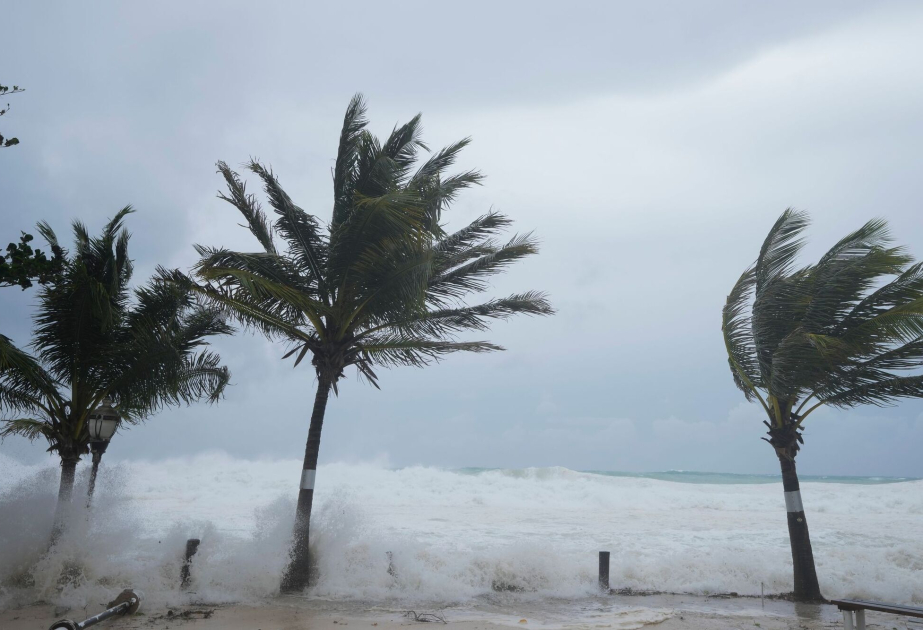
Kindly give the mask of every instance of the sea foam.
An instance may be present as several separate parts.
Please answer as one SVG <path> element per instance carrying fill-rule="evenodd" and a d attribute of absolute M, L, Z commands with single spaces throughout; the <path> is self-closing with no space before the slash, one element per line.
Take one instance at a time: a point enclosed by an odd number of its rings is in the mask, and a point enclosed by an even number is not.
<path fill-rule="evenodd" d="M 391 469 L 370 464 L 329 464 L 319 468 L 311 537 L 320 579 L 307 595 L 327 599 L 461 604 L 501 592 L 523 597 L 584 598 L 595 594 L 597 551 L 608 550 L 612 553 L 611 586 L 676 592 L 757 594 L 791 591 L 791 562 L 781 484 L 695 484 L 577 472 L 562 468 L 475 471 L 452 471 L 429 467 Z M 220 453 L 158 461 L 103 462 L 92 511 L 84 506 L 88 466 L 81 463 L 69 529 L 50 554 L 47 549 L 59 469 L 52 465 L 28 466 L 0 457 L 0 607 L 41 600 L 76 606 L 105 600 L 115 587 L 141 588 L 153 603 L 257 601 L 274 595 L 286 562 L 301 462 L 237 459 Z M 923 603 L 923 480 L 881 485 L 802 483 L 822 591 L 829 597 L 865 597 L 912 603 Z M 185 539 L 202 539 L 192 569 L 192 594 L 179 590 L 179 576 Z"/>

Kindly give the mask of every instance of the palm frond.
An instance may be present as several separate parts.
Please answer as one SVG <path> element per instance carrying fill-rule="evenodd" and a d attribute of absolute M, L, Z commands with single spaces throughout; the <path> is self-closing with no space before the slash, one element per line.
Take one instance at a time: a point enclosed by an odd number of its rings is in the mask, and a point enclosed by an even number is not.
<path fill-rule="evenodd" d="M 30 418 L 18 418 L 14 419 L 0 420 L 2 427 L 0 430 L 0 440 L 4 439 L 11 436 L 20 436 L 24 437 L 30 441 L 44 437 L 53 439 L 54 429 L 50 424 L 44 421 Z"/>
<path fill-rule="evenodd" d="M 201 297 L 220 309 L 223 313 L 248 327 L 257 329 L 269 339 L 279 338 L 286 339 L 294 338 L 309 339 L 311 338 L 299 329 L 305 322 L 298 320 L 284 319 L 256 299 L 243 287 L 238 290 L 230 291 L 207 284 L 199 284 L 178 270 L 164 271 L 163 275 L 166 281 L 179 285 Z"/>
<path fill-rule="evenodd" d="M 3 435 L 23 435 L 31 439 L 43 436 L 49 443 L 49 450 L 78 456 L 88 451 L 89 436 L 86 423 L 89 412 L 108 395 L 115 399 L 129 422 L 137 422 L 163 406 L 202 399 L 217 400 L 230 378 L 216 353 L 203 349 L 209 337 L 233 332 L 220 310 L 200 301 L 187 282 L 172 282 L 172 274 L 160 268 L 154 279 L 132 293 L 128 288 L 133 268 L 128 252 L 129 234 L 122 224 L 132 209 L 127 205 L 109 221 L 98 236 L 91 236 L 82 222 L 74 222 L 75 244 L 73 257 L 66 257 L 46 223 L 41 229 L 64 262 L 61 274 L 41 290 L 32 346 L 38 351 L 35 358 L 17 349 L 8 338 L 0 336 L 0 407 L 15 417 L 4 424 Z"/>
<path fill-rule="evenodd" d="M 36 225 L 36 229 L 52 249 L 57 248 L 61 248 L 56 234 L 49 224 L 45 221 L 39 221 Z"/>
<path fill-rule="evenodd" d="M 388 158 L 394 165 L 394 171 L 388 179 L 399 184 L 403 184 L 415 162 L 419 149 L 428 150 L 427 146 L 422 140 L 421 114 L 417 114 L 409 121 L 403 125 L 395 127 L 382 148 L 382 154 Z"/>
<path fill-rule="evenodd" d="M 358 294 L 354 302 L 356 306 L 343 322 L 343 332 L 365 324 L 423 312 L 425 308 L 425 290 L 432 273 L 434 257 L 431 248 L 421 247 L 414 240 L 403 241 L 393 241 L 380 248 L 369 248 L 356 266 L 356 275 L 361 278 L 362 284 L 357 284 Z M 343 291 L 344 295 L 352 293 Z"/>
<path fill-rule="evenodd" d="M 869 369 L 884 371 L 907 370 L 916 369 L 923 365 L 923 338 L 919 338 L 904 344 L 885 351 L 857 365 L 855 369 L 859 371 Z"/>
<path fill-rule="evenodd" d="M 273 241 L 272 232 L 266 216 L 258 202 L 253 195 L 246 192 L 246 184 L 223 160 L 217 163 L 218 172 L 222 174 L 226 182 L 230 197 L 221 192 L 217 193 L 219 198 L 229 203 L 239 210 L 244 217 L 251 232 L 257 239 L 267 253 L 276 254 L 276 248 Z"/>
<path fill-rule="evenodd" d="M 351 208 L 356 175 L 356 166 L 362 134 L 367 124 L 366 113 L 366 107 L 362 94 L 356 94 L 350 102 L 345 115 L 341 132 L 337 157 L 333 173 L 334 195 L 334 205 L 331 230 L 335 231 L 338 226 L 347 219 Z"/>
<path fill-rule="evenodd" d="M 428 150 L 422 139 L 421 116 L 395 127 L 384 143 L 366 129 L 365 105 L 359 94 L 350 103 L 344 119 L 335 167 L 333 216 L 324 235 L 319 222 L 296 205 L 281 187 L 274 173 L 253 160 L 249 166 L 263 181 L 266 194 L 278 217 L 274 229 L 285 238 L 287 249 L 257 255 L 199 246 L 200 260 L 193 270 L 195 281 L 175 271 L 168 281 L 180 283 L 237 322 L 289 344 L 285 359 L 293 357 L 296 366 L 309 356 L 318 376 L 335 388 L 345 366 L 356 365 L 361 376 L 376 385 L 375 365 L 422 365 L 455 351 L 483 352 L 502 349 L 488 342 L 455 340 L 453 336 L 466 330 L 487 330 L 491 322 L 520 314 L 545 316 L 554 312 L 545 294 L 526 292 L 468 307 L 463 300 L 470 292 L 487 290 L 490 277 L 538 249 L 531 235 L 516 236 L 504 245 L 491 240 L 510 220 L 492 211 L 450 236 L 440 223 L 441 214 L 463 189 L 480 183 L 482 176 L 474 170 L 453 174 L 447 172 L 469 140 L 454 143 L 419 163 L 420 150 Z M 247 213 L 255 215 L 256 200 L 248 196 L 236 177 L 225 175 L 237 205 L 244 205 Z"/>
<path fill-rule="evenodd" d="M 37 359 L 17 348 L 9 338 L 0 333 L 0 410 L 17 413 L 39 413 L 63 407 L 63 402 L 57 388 L 56 380 L 41 365 Z"/>
<path fill-rule="evenodd" d="M 851 327 L 868 320 L 896 306 L 904 304 L 923 298 L 923 263 L 912 264 L 896 278 L 869 294 L 857 303 L 847 316 L 839 323 L 837 328 L 841 330 Z"/>
<path fill-rule="evenodd" d="M 442 174 L 456 162 L 462 150 L 468 146 L 471 142 L 471 138 L 465 138 L 441 149 L 435 153 L 421 165 L 413 176 L 411 181 L 418 186 L 437 178 L 441 178 Z"/>
<path fill-rule="evenodd" d="M 758 364 L 755 357 L 755 346 L 747 310 L 753 297 L 755 282 L 755 274 L 752 266 L 747 268 L 737 281 L 728 296 L 722 312 L 722 330 L 730 368 L 735 384 L 744 394 L 749 402 L 759 395 L 755 390 L 763 385 Z"/>
<path fill-rule="evenodd" d="M 880 277 L 901 274 L 912 260 L 901 247 L 888 247 L 890 240 L 886 222 L 878 219 L 868 222 L 858 230 L 844 237 L 826 253 L 812 271 L 812 285 L 810 303 L 803 320 L 803 324 L 809 331 L 818 332 L 835 328 L 879 281 Z"/>
<path fill-rule="evenodd" d="M 198 270 L 198 276 L 206 280 L 218 280 L 232 278 L 236 284 L 249 295 L 259 300 L 271 299 L 291 305 L 300 310 L 320 331 L 324 328 L 320 318 L 328 313 L 329 309 L 326 305 L 304 292 L 283 282 L 278 282 L 271 280 L 249 270 L 243 270 L 226 267 L 212 267 Z"/>
<path fill-rule="evenodd" d="M 453 352 L 467 352 L 478 353 L 502 351 L 503 347 L 484 341 L 461 341 L 461 342 L 438 340 L 401 335 L 390 335 L 367 340 L 360 343 L 359 347 L 363 357 L 375 363 L 391 367 L 402 366 L 424 367 Z"/>
<path fill-rule="evenodd" d="M 779 218 L 773 226 L 765 239 L 754 267 L 755 281 L 755 291 L 758 297 L 773 279 L 787 274 L 791 269 L 795 257 L 805 242 L 799 237 L 808 225 L 809 221 L 806 213 L 795 211 L 789 207 Z"/>
<path fill-rule="evenodd" d="M 805 391 L 812 391 L 821 386 L 824 381 L 844 364 L 851 360 L 854 350 L 845 340 L 835 337 L 809 333 L 799 326 L 783 340 L 773 353 L 771 378 L 767 386 L 774 396 L 783 400 L 795 400 Z"/>
<path fill-rule="evenodd" d="M 217 402 L 221 397 L 230 380 L 229 370 L 220 364 L 220 357 L 214 353 L 206 351 L 194 355 L 186 353 L 175 361 L 150 362 L 137 371 L 133 378 L 115 383 L 112 392 L 118 398 L 120 411 L 126 419 L 137 421 L 168 406 L 187 405 L 200 401 Z"/>
<path fill-rule="evenodd" d="M 860 404 L 887 405 L 902 397 L 923 397 L 923 376 L 898 374 L 923 367 L 923 264 L 914 264 L 903 248 L 892 246 L 886 222 L 875 218 L 839 241 L 822 256 L 816 265 L 795 269 L 794 258 L 802 244 L 799 235 L 807 224 L 807 216 L 788 210 L 779 218 L 764 243 L 757 264 L 742 275 L 725 305 L 722 327 L 735 382 L 746 394 L 761 398 L 776 430 L 799 428 L 807 416 L 822 405 L 849 407 Z M 810 400 L 818 401 L 802 413 Z"/>
<path fill-rule="evenodd" d="M 281 186 L 272 171 L 255 161 L 250 161 L 248 168 L 259 176 L 264 184 L 264 189 L 277 216 L 275 228 L 289 244 L 289 255 L 297 265 L 312 275 L 312 284 L 316 285 L 323 300 L 327 300 L 328 292 L 323 271 L 327 256 L 327 240 L 322 236 L 319 223 L 315 218 L 293 203 L 291 199 Z"/>
<path fill-rule="evenodd" d="M 460 152 L 470 144 L 470 138 L 465 138 L 438 151 L 420 166 L 409 182 L 408 187 L 419 192 L 426 208 L 427 228 L 438 237 L 444 237 L 440 224 L 442 212 L 448 208 L 462 190 L 481 183 L 484 177 L 478 170 L 471 170 L 446 177 L 445 172 L 455 163 Z"/>
<path fill-rule="evenodd" d="M 544 293 L 532 291 L 519 294 L 515 294 L 505 298 L 494 299 L 479 305 L 457 308 L 433 310 L 411 320 L 391 322 L 381 327 L 380 330 L 399 330 L 405 334 L 429 337 L 449 337 L 457 333 L 468 330 L 488 331 L 492 320 L 506 320 L 515 315 L 552 315 L 555 311 Z"/>
<path fill-rule="evenodd" d="M 511 264 L 523 258 L 538 253 L 538 244 L 530 233 L 522 235 L 516 235 L 506 244 L 498 247 L 489 244 L 471 246 L 471 251 L 456 254 L 450 263 L 470 257 L 473 259 L 438 273 L 431 279 L 427 291 L 427 298 L 436 304 L 445 304 L 447 300 L 459 298 L 467 293 L 484 291 L 489 287 L 488 278 L 503 271 Z"/>
<path fill-rule="evenodd" d="M 434 246 L 440 261 L 439 271 L 445 271 L 471 259 L 467 257 L 458 258 L 473 250 L 479 255 L 476 246 L 490 242 L 490 239 L 512 223 L 509 218 L 495 211 L 490 212 L 477 218 L 464 228 L 439 240 Z"/>
<path fill-rule="evenodd" d="M 112 244 L 122 229 L 124 224 L 124 220 L 127 215 L 135 212 L 131 205 L 126 205 L 113 216 L 103 229 L 102 235 L 98 240 L 105 243 Z M 104 254 L 107 250 L 103 249 L 100 252 Z"/>
<path fill-rule="evenodd" d="M 250 253 L 233 251 L 222 248 L 213 248 L 197 245 L 193 247 L 201 257 L 194 269 L 203 271 L 230 268 L 258 275 L 276 283 L 289 285 L 316 300 L 320 299 L 316 282 L 313 282 L 313 275 L 309 273 L 305 274 L 301 268 L 284 255 L 270 254 L 262 252 Z M 227 277 L 225 286 L 234 286 L 234 281 Z M 275 305 L 284 309 L 287 305 L 279 303 Z"/>
<path fill-rule="evenodd" d="M 923 376 L 893 376 L 860 385 L 824 398 L 823 402 L 834 407 L 847 408 L 863 404 L 878 406 L 886 406 L 892 404 L 900 398 L 918 398 L 923 397 Z"/>

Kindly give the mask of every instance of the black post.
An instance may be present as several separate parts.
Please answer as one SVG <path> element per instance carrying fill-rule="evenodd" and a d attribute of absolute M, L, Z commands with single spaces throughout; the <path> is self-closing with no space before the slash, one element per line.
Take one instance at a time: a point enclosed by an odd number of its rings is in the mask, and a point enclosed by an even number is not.
<path fill-rule="evenodd" d="M 607 593 L 610 591 L 609 579 L 610 569 L 610 552 L 606 551 L 599 551 L 599 586 L 601 590 Z"/>
<path fill-rule="evenodd" d="M 87 509 L 90 509 L 90 504 L 93 503 L 93 492 L 96 488 L 96 474 L 99 470 L 99 462 L 102 458 L 102 454 L 94 451 L 93 454 L 93 467 L 90 471 L 90 485 L 87 489 Z"/>
<path fill-rule="evenodd" d="M 184 560 L 181 571 L 181 587 L 184 589 L 188 587 L 190 580 L 190 570 L 192 558 L 196 553 L 201 539 L 189 539 L 186 544 Z"/>
<path fill-rule="evenodd" d="M 108 439 L 103 441 L 94 441 L 90 442 L 90 447 L 92 455 L 92 466 L 88 489 L 87 500 L 87 509 L 90 509 L 95 488 L 98 470 L 102 455 L 106 452 L 109 443 Z"/>

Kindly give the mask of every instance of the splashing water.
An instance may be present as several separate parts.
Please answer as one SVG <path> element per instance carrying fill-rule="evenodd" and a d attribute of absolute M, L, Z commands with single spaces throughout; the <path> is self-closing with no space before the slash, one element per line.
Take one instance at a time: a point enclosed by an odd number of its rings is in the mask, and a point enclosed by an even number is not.
<path fill-rule="evenodd" d="M 311 534 L 319 579 L 308 596 L 329 599 L 460 604 L 498 591 L 519 593 L 521 597 L 580 599 L 595 593 L 597 550 L 611 550 L 613 587 L 704 593 L 735 591 L 742 594 L 789 591 L 791 587 L 791 565 L 781 484 L 679 483 L 648 478 L 582 473 L 560 468 L 516 470 L 456 471 L 419 467 L 392 470 L 372 465 L 334 464 L 320 467 Z M 51 552 L 47 548 L 60 470 L 54 465 L 26 466 L 0 455 L 0 570 L 0 607 L 44 600 L 75 607 L 107 601 L 112 592 L 128 585 L 144 591 L 151 604 L 175 605 L 190 601 L 256 603 L 275 594 L 287 559 L 300 461 L 248 461 L 221 454 L 205 454 L 190 458 L 103 464 L 92 511 L 83 506 L 89 467 L 81 464 L 68 529 Z M 823 592 L 829 597 L 856 596 L 920 603 L 923 599 L 923 480 L 883 485 L 803 483 L 803 490 Z M 194 536 L 202 541 L 192 567 L 192 594 L 180 590 L 179 579 L 185 540 Z"/>

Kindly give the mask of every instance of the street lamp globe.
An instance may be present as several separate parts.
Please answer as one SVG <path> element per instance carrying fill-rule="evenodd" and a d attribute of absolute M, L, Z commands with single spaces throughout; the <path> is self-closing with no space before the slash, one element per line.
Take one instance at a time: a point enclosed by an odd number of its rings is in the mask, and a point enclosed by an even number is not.
<path fill-rule="evenodd" d="M 111 399 L 107 396 L 99 406 L 94 409 L 89 413 L 87 425 L 90 439 L 92 443 L 108 443 L 117 429 L 120 421 L 120 417 L 117 411 L 113 408 Z"/>

